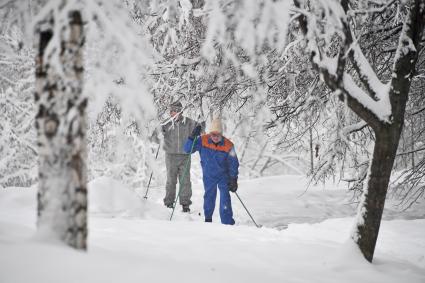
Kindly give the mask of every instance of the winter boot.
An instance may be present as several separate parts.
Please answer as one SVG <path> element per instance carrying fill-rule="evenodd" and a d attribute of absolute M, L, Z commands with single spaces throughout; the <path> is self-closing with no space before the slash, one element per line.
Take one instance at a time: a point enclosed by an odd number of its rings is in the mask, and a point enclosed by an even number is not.
<path fill-rule="evenodd" d="M 166 204 L 166 207 L 169 208 L 173 208 L 173 204 Z"/>
<path fill-rule="evenodd" d="M 191 212 L 190 211 L 190 210 L 189 206 L 185 205 L 183 205 L 183 209 L 182 212 L 187 213 Z"/>
<path fill-rule="evenodd" d="M 212 221 L 212 219 L 210 219 L 206 218 L 205 221 L 206 222 L 207 222 L 211 223 Z"/>

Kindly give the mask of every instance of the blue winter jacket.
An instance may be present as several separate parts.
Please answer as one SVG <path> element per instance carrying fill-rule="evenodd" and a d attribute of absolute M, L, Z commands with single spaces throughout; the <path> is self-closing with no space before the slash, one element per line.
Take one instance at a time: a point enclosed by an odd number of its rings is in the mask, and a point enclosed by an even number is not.
<path fill-rule="evenodd" d="M 204 177 L 220 178 L 223 176 L 228 177 L 237 178 L 239 165 L 238 159 L 232 142 L 228 139 L 224 137 L 222 139 L 217 145 L 213 143 L 209 135 L 198 136 L 192 152 L 199 151 L 203 173 Z M 193 144 L 193 140 L 189 139 L 185 142 L 184 148 L 185 152 L 190 153 Z"/>

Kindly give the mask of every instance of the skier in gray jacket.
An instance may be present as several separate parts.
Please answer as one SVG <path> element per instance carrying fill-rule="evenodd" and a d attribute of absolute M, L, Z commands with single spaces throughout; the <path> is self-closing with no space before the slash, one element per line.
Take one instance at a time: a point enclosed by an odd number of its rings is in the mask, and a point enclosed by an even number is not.
<path fill-rule="evenodd" d="M 190 212 L 191 199 L 192 193 L 190 176 L 191 156 L 184 151 L 183 147 L 187 138 L 191 133 L 193 129 L 197 126 L 197 122 L 187 117 L 183 116 L 181 112 L 183 108 L 181 103 L 178 101 L 171 104 L 169 109 L 171 118 L 167 123 L 163 124 L 161 128 L 164 138 L 164 144 L 163 148 L 165 152 L 165 158 L 167 175 L 166 188 L 166 193 L 164 199 L 164 205 L 172 209 L 176 195 L 176 191 L 177 179 L 180 183 L 180 203 L 183 208 L 183 212 Z M 188 168 L 186 168 L 186 164 L 188 164 Z M 185 168 L 188 172 L 184 172 Z"/>

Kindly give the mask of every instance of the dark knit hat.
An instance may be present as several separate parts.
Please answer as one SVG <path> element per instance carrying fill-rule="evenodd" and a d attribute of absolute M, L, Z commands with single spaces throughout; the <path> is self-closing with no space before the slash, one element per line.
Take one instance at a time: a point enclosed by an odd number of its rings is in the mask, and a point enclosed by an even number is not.
<path fill-rule="evenodd" d="M 173 111 L 180 112 L 183 108 L 182 104 L 178 101 L 176 101 L 170 104 L 170 110 Z"/>

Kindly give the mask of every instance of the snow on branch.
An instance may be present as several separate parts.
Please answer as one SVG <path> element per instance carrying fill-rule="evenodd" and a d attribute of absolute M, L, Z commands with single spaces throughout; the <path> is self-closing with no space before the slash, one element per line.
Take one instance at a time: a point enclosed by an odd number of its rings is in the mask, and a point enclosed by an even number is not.
<path fill-rule="evenodd" d="M 306 173 L 303 171 L 299 168 L 291 164 L 291 163 L 287 161 L 285 157 L 280 157 L 276 155 L 266 154 L 264 154 L 261 156 L 275 160 L 290 168 L 296 172 L 301 175 L 303 175 Z"/>
<path fill-rule="evenodd" d="M 355 65 L 358 72 L 360 78 L 362 82 L 369 91 L 372 92 L 372 96 L 378 100 L 388 100 L 388 90 L 386 86 L 380 81 L 375 72 L 372 68 L 369 62 L 364 55 L 358 43 L 355 39 L 351 46 L 351 49 L 353 53 L 352 60 Z"/>
<path fill-rule="evenodd" d="M 153 64 L 153 59 L 158 56 L 150 46 L 140 26 L 133 20 L 128 6 L 120 1 L 102 0 L 90 1 L 76 0 L 74 1 L 49 1 L 38 14 L 33 21 L 40 29 L 52 29 L 52 37 L 45 51 L 44 58 L 50 60 L 58 72 L 62 72 L 58 52 L 61 42 L 60 35 L 67 18 L 69 12 L 73 10 L 81 10 L 87 25 L 86 50 L 84 55 L 86 75 L 84 90 L 84 94 L 90 98 L 89 109 L 89 117 L 94 118 L 100 112 L 109 96 L 116 96 L 122 107 L 125 114 L 138 120 L 155 118 L 156 112 L 152 97 L 147 86 L 147 68 Z M 54 24 L 50 23 L 49 19 L 53 19 Z"/>
<path fill-rule="evenodd" d="M 123 108 L 123 113 L 131 115 L 138 120 L 153 118 L 156 113 L 152 97 L 148 90 L 147 73 L 148 66 L 153 65 L 153 60 L 157 55 L 147 42 L 140 27 L 131 19 L 129 11 L 125 5 L 116 1 L 108 1 L 88 1 L 84 10 L 88 18 L 94 20 L 93 24 L 89 26 L 87 40 L 88 45 L 87 60 L 89 75 L 85 92 L 91 95 L 95 95 L 93 105 L 89 106 L 92 111 L 91 116 L 95 116 L 103 106 L 109 95 L 115 95 Z"/>
<path fill-rule="evenodd" d="M 348 7 L 346 2 L 340 3 L 333 1 L 320 1 L 309 7 L 303 7 L 307 11 L 299 14 L 298 19 L 302 30 L 307 41 L 307 47 L 309 51 L 313 65 L 327 85 L 342 99 L 346 98 L 351 109 L 363 119 L 369 123 L 375 124 L 379 121 L 385 123 L 391 123 L 390 119 L 392 112 L 389 94 L 389 84 L 383 84 L 379 79 L 361 50 L 351 31 L 347 18 L 346 11 Z M 351 75 L 344 71 L 346 62 L 347 55 L 349 55 L 362 84 L 364 88 L 359 86 Z M 335 44 L 339 44 L 339 54 L 332 56 L 326 54 L 332 50 Z M 301 1 L 294 1 L 297 9 L 302 10 Z M 339 38 L 339 43 L 335 38 Z"/>
<path fill-rule="evenodd" d="M 289 0 L 275 1 L 268 0 L 264 1 L 235 1 L 231 3 L 219 0 L 207 0 L 203 10 L 208 20 L 207 24 L 208 28 L 205 41 L 202 48 L 202 55 L 210 61 L 214 60 L 217 53 L 216 44 L 220 44 L 227 49 L 229 40 L 230 41 L 234 38 L 241 48 L 250 56 L 260 52 L 264 46 L 268 44 L 277 48 L 278 52 L 282 53 L 286 46 L 286 40 L 288 25 L 290 19 L 291 3 Z"/>
<path fill-rule="evenodd" d="M 350 74 L 344 73 L 343 79 L 344 87 L 346 91 L 346 94 L 350 96 L 372 112 L 379 119 L 384 122 L 390 122 L 390 117 L 392 113 L 391 110 L 391 105 L 389 100 L 388 95 L 382 99 L 377 101 L 367 94 L 363 89 L 358 86 Z M 383 89 L 388 93 L 389 84 L 383 86 Z"/>
<path fill-rule="evenodd" d="M 408 23 L 407 21 L 403 27 L 399 40 L 398 45 L 394 59 L 393 76 L 394 79 L 397 79 L 397 74 L 400 68 L 397 64 L 401 64 L 403 59 L 411 57 L 412 55 L 417 53 L 417 51 L 412 38 L 410 34 L 408 34 L 413 32 L 409 22 Z M 413 73 L 411 72 L 406 74 L 405 75 L 404 79 L 405 78 L 413 77 Z"/>
<path fill-rule="evenodd" d="M 367 126 L 367 123 L 365 121 L 361 121 L 355 124 L 349 125 L 343 128 L 342 131 L 344 135 L 347 135 L 361 130 Z"/>

